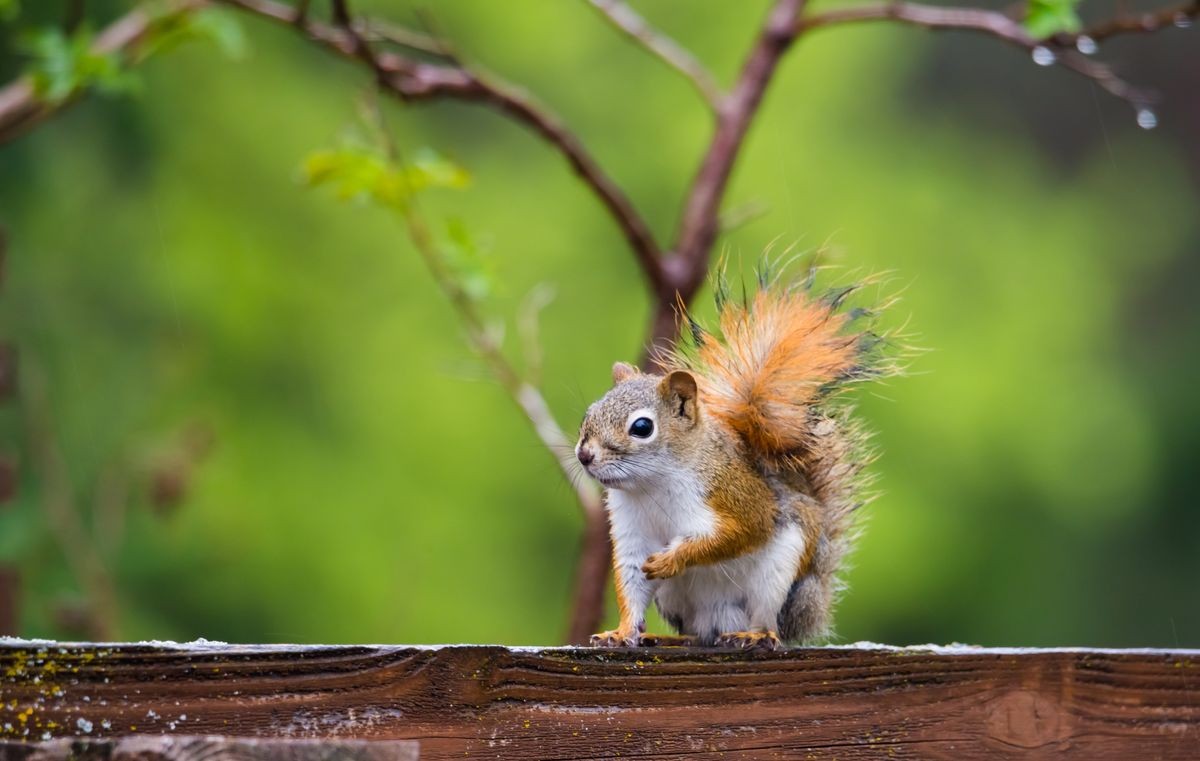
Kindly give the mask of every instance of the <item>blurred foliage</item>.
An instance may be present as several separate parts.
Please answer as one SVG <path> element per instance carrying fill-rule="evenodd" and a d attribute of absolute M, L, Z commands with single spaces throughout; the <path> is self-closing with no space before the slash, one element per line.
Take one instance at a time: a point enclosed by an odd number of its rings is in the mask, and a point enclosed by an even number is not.
<path fill-rule="evenodd" d="M 148 6 L 155 15 L 151 30 L 145 43 L 139 47 L 139 55 L 143 58 L 153 54 L 167 51 L 183 43 L 197 41 L 212 43 L 225 55 L 238 61 L 245 56 L 248 48 L 243 28 L 236 13 L 228 9 L 219 7 L 207 7 L 191 13 L 178 13 L 169 4 L 152 4 Z"/>
<path fill-rule="evenodd" d="M 69 34 L 56 27 L 23 32 L 22 51 L 32 59 L 28 70 L 38 95 L 53 104 L 65 100 L 80 89 L 90 88 L 101 93 L 114 93 L 128 91 L 135 80 L 122 66 L 119 56 L 114 53 L 97 53 L 92 50 L 94 36 L 89 28 L 80 28 Z"/>
<path fill-rule="evenodd" d="M 0 218 L 10 237 L 0 331 L 19 345 L 24 374 L 40 369 L 77 510 L 103 535 L 110 472 L 134 472 L 121 538 L 108 556 L 118 585 L 122 637 L 269 641 L 557 643 L 563 629 L 581 519 L 551 457 L 472 354 L 392 213 L 344 207 L 294 181 L 298 163 L 352 195 L 394 198 L 413 178 L 338 142 L 368 77 L 281 29 L 247 19 L 245 61 L 229 61 L 206 46 L 185 46 L 138 69 L 144 85 L 138 99 L 90 99 L 0 152 Z M 790 53 L 748 141 L 725 208 L 758 203 L 768 210 L 724 237 L 731 261 L 751 264 L 772 240 L 826 248 L 845 270 L 892 271 L 905 299 L 889 316 L 930 348 L 907 377 L 861 392 L 860 413 L 878 433 L 880 487 L 837 620 L 842 638 L 999 644 L 1200 645 L 1200 520 L 1192 485 L 1200 426 L 1197 396 L 1197 175 L 1187 173 L 1187 143 L 1199 125 L 1167 92 L 1159 132 L 1138 131 L 1125 105 L 1091 98 L 1086 83 L 977 38 L 952 61 L 995 62 L 943 101 L 928 96 L 951 80 L 929 75 L 943 38 L 895 28 L 867 27 L 816 33 Z M 606 387 L 611 361 L 637 357 L 648 314 L 644 285 L 619 233 L 558 156 L 520 127 L 476 106 L 384 104 L 399 146 L 430 146 L 451 159 L 430 175 L 456 185 L 470 167 L 471 187 L 420 198 L 430 219 L 462 219 L 484 234 L 503 288 L 490 290 L 490 308 L 511 318 L 539 283 L 556 287 L 541 330 L 546 396 L 568 428 Z M 563 115 L 666 238 L 712 124 L 688 85 L 598 21 L 585 3 L 445 1 L 434 16 L 460 53 L 521 83 Z M 0 511 L 0 558 L 25 572 L 24 635 L 68 637 L 79 590 L 40 512 L 44 485 L 26 450 L 22 409 L 0 406 L 0 444 L 21 454 L 19 500 Z M 766 5 L 709 2 L 685 14 L 677 0 L 646 0 L 637 6 L 730 81 Z M 181 479 L 160 475 L 185 430 L 208 431 L 205 457 Z M 450 226 L 468 268 L 482 266 L 463 226 Z M 419 26 L 409 3 L 360 3 Z M 1069 165 L 1037 135 L 1047 133 L 1079 153 Z M 119 9 L 120 3 L 89 4 L 94 28 Z M 1171 32 L 1140 43 L 1153 51 L 1171 44 Z"/>
<path fill-rule="evenodd" d="M 1026 12 L 1025 27 L 1032 36 L 1039 39 L 1049 37 L 1059 33 L 1077 33 L 1083 28 L 1077 10 L 1080 0 L 1029 0 Z"/>
<path fill-rule="evenodd" d="M 313 152 L 304 161 L 303 168 L 306 181 L 313 186 L 334 185 L 337 197 L 342 201 L 368 198 L 386 208 L 403 211 L 408 208 L 415 194 L 430 187 L 463 189 L 469 185 L 470 177 L 466 171 L 427 149 L 419 152 L 412 164 L 406 166 L 389 157 L 380 148 L 359 144 L 349 143 L 339 148 Z"/>

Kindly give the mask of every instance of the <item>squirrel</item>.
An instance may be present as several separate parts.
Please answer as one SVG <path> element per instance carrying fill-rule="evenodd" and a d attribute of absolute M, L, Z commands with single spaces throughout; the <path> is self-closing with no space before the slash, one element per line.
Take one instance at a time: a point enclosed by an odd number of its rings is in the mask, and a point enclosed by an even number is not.
<path fill-rule="evenodd" d="M 655 356 L 662 373 L 646 373 L 623 361 L 613 365 L 613 387 L 586 411 L 575 453 L 587 473 L 605 487 L 614 550 L 613 565 L 620 621 L 617 629 L 592 636 L 594 646 L 623 647 L 675 644 L 774 649 L 784 641 L 808 641 L 829 634 L 832 607 L 842 588 L 838 571 L 856 536 L 856 510 L 864 503 L 865 467 L 873 457 L 865 448 L 866 433 L 850 418 L 851 406 L 837 399 L 853 381 L 886 375 L 897 368 L 878 350 L 888 339 L 856 324 L 874 311 L 843 309 L 844 300 L 858 285 L 817 296 L 808 282 L 783 287 L 760 274 L 758 290 L 740 302 L 731 300 L 722 274 L 716 284 L 720 336 L 705 331 L 680 305 L 691 339 Z M 652 599 L 677 636 L 645 634 L 645 613 Z"/>

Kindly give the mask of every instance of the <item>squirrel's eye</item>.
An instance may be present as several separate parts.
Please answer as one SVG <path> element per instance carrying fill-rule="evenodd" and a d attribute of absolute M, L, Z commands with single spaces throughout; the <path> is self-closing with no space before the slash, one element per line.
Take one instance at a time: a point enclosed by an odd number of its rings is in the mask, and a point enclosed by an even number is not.
<path fill-rule="evenodd" d="M 654 429 L 654 425 L 651 419 L 644 417 L 640 417 L 633 421 L 629 429 L 629 434 L 638 438 L 647 438 L 652 435 Z"/>

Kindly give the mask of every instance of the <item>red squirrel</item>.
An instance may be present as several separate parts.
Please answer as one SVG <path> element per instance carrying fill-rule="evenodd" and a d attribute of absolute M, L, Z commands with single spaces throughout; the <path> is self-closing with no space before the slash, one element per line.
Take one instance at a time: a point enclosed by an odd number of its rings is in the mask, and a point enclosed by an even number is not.
<path fill-rule="evenodd" d="M 658 356 L 662 373 L 646 373 L 619 361 L 613 368 L 613 388 L 587 410 L 575 452 L 582 466 L 605 487 L 614 549 L 614 570 L 620 619 L 618 628 L 592 636 L 593 645 L 613 647 L 669 643 L 774 648 L 782 641 L 810 641 L 829 632 L 831 609 L 840 590 L 839 568 L 855 537 L 856 509 L 863 503 L 864 467 L 870 460 L 862 430 L 849 418 L 850 406 L 834 400 L 853 381 L 884 375 L 895 369 L 879 349 L 887 341 L 859 324 L 871 312 L 842 309 L 848 288 L 817 297 L 809 286 L 761 285 L 755 293 L 734 302 L 718 282 L 719 335 L 707 332 L 685 314 L 692 340 Z M 645 634 L 645 612 L 652 600 L 681 638 Z"/>

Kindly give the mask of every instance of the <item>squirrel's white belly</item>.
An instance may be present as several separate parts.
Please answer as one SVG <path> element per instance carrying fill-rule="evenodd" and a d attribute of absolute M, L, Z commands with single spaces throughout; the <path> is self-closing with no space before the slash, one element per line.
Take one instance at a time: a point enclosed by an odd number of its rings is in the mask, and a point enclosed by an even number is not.
<path fill-rule="evenodd" d="M 664 618 L 682 631 L 708 641 L 721 633 L 755 630 L 777 630 L 778 617 L 797 574 L 804 547 L 803 533 L 797 524 L 781 525 L 764 546 L 748 554 L 710 565 L 691 568 L 679 576 L 661 581 L 655 595 L 655 601 Z"/>
<path fill-rule="evenodd" d="M 718 563 L 690 568 L 675 578 L 645 582 L 664 618 L 680 631 L 707 640 L 725 632 L 776 629 L 778 616 L 797 574 L 804 547 L 804 536 L 799 526 L 791 522 L 780 524 L 766 544 L 747 554 Z M 704 501 L 699 485 L 690 479 L 663 479 L 655 490 L 610 490 L 608 498 L 617 564 L 630 577 L 645 578 L 640 569 L 647 557 L 684 538 L 708 535 L 715 529 L 716 516 Z"/>

